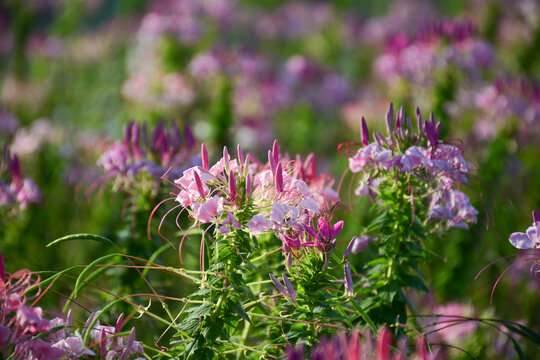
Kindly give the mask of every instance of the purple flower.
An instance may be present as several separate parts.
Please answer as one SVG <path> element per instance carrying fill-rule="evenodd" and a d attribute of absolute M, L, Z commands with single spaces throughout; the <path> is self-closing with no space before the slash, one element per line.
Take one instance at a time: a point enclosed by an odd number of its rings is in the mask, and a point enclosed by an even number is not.
<path fill-rule="evenodd" d="M 527 229 L 526 233 L 522 233 L 518 232 L 512 233 L 509 238 L 510 243 L 515 247 L 519 249 L 525 249 L 538 248 L 540 245 L 540 215 L 537 211 L 533 211 L 533 224 Z"/>
<path fill-rule="evenodd" d="M 248 221 L 247 225 L 253 235 L 257 235 L 261 233 L 267 232 L 271 227 L 273 223 L 272 222 L 272 221 L 260 214 L 256 214 L 258 215 L 254 215 L 252 219 Z"/>
<path fill-rule="evenodd" d="M 192 209 L 195 217 L 199 222 L 203 223 L 207 223 L 216 220 L 218 216 L 223 212 L 223 205 L 224 199 L 217 195 L 207 200 L 203 203 L 196 202 L 191 204 Z"/>
<path fill-rule="evenodd" d="M 346 259 L 352 253 L 357 255 L 360 251 L 364 251 L 370 243 L 376 240 L 375 238 L 365 234 L 363 235 L 358 237 L 358 236 L 353 237 L 348 246 L 344 254 L 344 258 Z"/>

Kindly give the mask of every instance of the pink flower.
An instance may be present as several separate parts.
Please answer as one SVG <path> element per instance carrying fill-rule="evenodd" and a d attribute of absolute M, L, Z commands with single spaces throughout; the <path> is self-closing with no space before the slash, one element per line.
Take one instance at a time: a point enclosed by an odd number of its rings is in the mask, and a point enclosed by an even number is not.
<path fill-rule="evenodd" d="M 260 214 L 256 214 L 258 215 L 254 215 L 252 219 L 248 221 L 247 225 L 253 235 L 255 236 L 261 233 L 267 232 L 271 227 L 273 223 L 268 219 L 262 215 Z"/>
<path fill-rule="evenodd" d="M 17 324 L 24 330 L 32 333 L 39 332 L 44 332 L 49 330 L 49 321 L 42 318 L 42 309 L 39 307 L 35 308 L 31 308 L 23 305 L 18 308 L 16 316 Z"/>
<path fill-rule="evenodd" d="M 215 195 L 203 203 L 192 203 L 191 205 L 192 211 L 193 209 L 195 219 L 202 223 L 206 223 L 211 222 L 216 219 L 216 215 L 223 213 L 223 205 L 224 199 L 217 195 Z"/>
<path fill-rule="evenodd" d="M 66 354 L 63 350 L 53 347 L 51 343 L 38 338 L 17 345 L 15 352 L 24 356 L 23 359 L 42 360 L 54 360 L 63 358 Z"/>
<path fill-rule="evenodd" d="M 540 215 L 537 211 L 533 211 L 533 225 L 529 227 L 525 233 L 516 232 L 511 234 L 509 240 L 511 244 L 515 247 L 519 249 L 525 249 L 538 248 L 540 245 L 540 233 L 539 229 L 540 225 Z"/>

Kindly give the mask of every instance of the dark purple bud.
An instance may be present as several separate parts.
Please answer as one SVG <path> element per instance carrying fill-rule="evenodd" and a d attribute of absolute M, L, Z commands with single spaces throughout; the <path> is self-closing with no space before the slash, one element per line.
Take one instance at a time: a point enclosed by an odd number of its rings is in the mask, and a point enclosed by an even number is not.
<path fill-rule="evenodd" d="M 304 228 L 307 233 L 313 238 L 318 238 L 318 234 L 316 230 L 312 227 L 309 225 L 304 225 Z"/>
<path fill-rule="evenodd" d="M 369 143 L 369 132 L 368 130 L 366 121 L 364 117 L 362 117 L 361 122 L 361 131 L 362 143 L 364 147 L 368 145 Z"/>
<path fill-rule="evenodd" d="M 119 360 L 127 360 L 128 357 L 131 353 L 132 352 L 128 350 L 132 348 L 135 341 L 135 328 L 133 327 L 129 335 L 127 342 L 126 347 Z"/>
<path fill-rule="evenodd" d="M 286 256 L 286 267 L 288 271 L 291 271 L 292 266 L 292 262 L 293 258 L 292 253 L 288 252 Z"/>
<path fill-rule="evenodd" d="M 101 329 L 100 340 L 100 348 L 101 358 L 105 358 L 107 352 L 106 341 L 107 335 L 104 328 Z"/>
<path fill-rule="evenodd" d="M 350 247 L 350 251 L 354 254 L 358 254 L 360 251 L 364 251 L 371 242 L 375 241 L 375 238 L 367 235 L 363 235 L 359 237 L 353 237 L 347 249 L 348 251 Z"/>
<path fill-rule="evenodd" d="M 379 144 L 377 145 L 383 146 L 384 142 L 382 135 L 379 133 L 374 133 L 374 137 L 375 141 Z"/>
<path fill-rule="evenodd" d="M 351 241 L 349 243 L 344 253 L 343 258 L 346 259 L 349 257 L 352 251 L 354 245 L 357 238 L 358 237 L 353 237 Z"/>
<path fill-rule="evenodd" d="M 148 146 L 148 135 L 147 124 L 145 123 L 143 123 L 141 127 L 141 133 L 140 138 L 143 148 L 147 148 Z"/>
<path fill-rule="evenodd" d="M 279 144 L 277 139 L 275 139 L 272 149 L 272 154 L 274 161 L 275 165 L 276 164 L 279 162 L 280 156 L 280 151 Z"/>
<path fill-rule="evenodd" d="M 419 132 L 422 132 L 423 130 L 423 122 L 421 113 L 419 108 L 417 106 L 416 110 L 416 114 L 417 126 Z"/>
<path fill-rule="evenodd" d="M 195 181 L 197 188 L 198 191 L 201 197 L 205 197 L 206 194 L 205 194 L 203 186 L 200 178 L 197 172 L 195 171 L 193 172 Z"/>
<path fill-rule="evenodd" d="M 342 230 L 344 225 L 344 221 L 342 220 L 339 221 L 331 227 L 330 232 L 330 239 L 335 239 L 339 234 Z"/>
<path fill-rule="evenodd" d="M 19 184 L 22 180 L 21 175 L 20 164 L 17 156 L 16 155 L 12 155 L 11 160 L 11 170 L 10 168 L 13 177 L 13 181 L 15 184 Z"/>
<path fill-rule="evenodd" d="M 387 130 L 388 134 L 390 134 L 392 130 L 392 124 L 394 116 L 394 114 L 393 103 L 390 103 L 389 109 L 387 113 L 386 122 Z"/>
<path fill-rule="evenodd" d="M 297 304 L 297 300 L 295 291 L 286 274 L 284 272 L 282 275 L 283 281 L 286 287 L 290 297 L 293 302 L 293 303 Z"/>
<path fill-rule="evenodd" d="M 232 171 L 230 171 L 229 174 L 229 187 L 230 197 L 233 199 L 235 199 L 237 195 L 237 190 L 235 177 Z"/>
<path fill-rule="evenodd" d="M 268 275 L 276 287 L 284 296 L 288 297 L 288 294 L 286 289 L 285 288 L 277 278 L 271 274 Z"/>
<path fill-rule="evenodd" d="M 238 163 L 241 165 L 243 165 L 244 161 L 244 158 L 240 143 L 239 145 L 238 143 L 237 148 L 237 153 Z"/>
<path fill-rule="evenodd" d="M 139 139 L 140 141 L 140 129 L 138 125 L 134 123 L 131 130 L 132 139 L 131 140 L 133 153 L 135 158 L 138 159 L 142 158 Z"/>
<path fill-rule="evenodd" d="M 401 128 L 404 122 L 404 108 L 405 107 L 401 106 L 396 116 L 396 121 L 394 129 L 397 130 Z"/>
<path fill-rule="evenodd" d="M 131 128 L 132 122 L 129 122 L 128 124 L 123 127 L 123 131 L 124 135 L 123 142 L 125 146 L 128 146 L 131 141 Z"/>
<path fill-rule="evenodd" d="M 184 127 L 184 136 L 186 144 L 187 149 L 190 150 L 195 146 L 195 139 L 192 131 L 190 126 L 186 124 Z"/>
<path fill-rule="evenodd" d="M 173 151 L 175 151 L 175 152 L 179 150 L 182 142 L 180 132 L 176 123 L 174 122 L 173 121 L 171 126 L 172 128 L 170 139 Z"/>
<path fill-rule="evenodd" d="M 354 287 L 353 283 L 352 278 L 350 263 L 348 262 L 347 262 L 344 267 L 345 279 L 345 285 L 346 293 L 351 297 L 354 293 Z"/>
<path fill-rule="evenodd" d="M 119 333 L 122 327 L 122 323 L 124 318 L 124 314 L 122 312 L 118 318 L 115 327 L 115 334 Z"/>
<path fill-rule="evenodd" d="M 204 143 L 201 146 L 201 153 L 202 163 L 203 169 L 208 170 L 209 170 L 209 165 L 208 154 L 207 149 Z"/>
<path fill-rule="evenodd" d="M 330 231 L 328 222 L 324 217 L 320 217 L 317 222 L 317 228 L 320 235 L 325 239 L 329 239 L 330 233 Z"/>
<path fill-rule="evenodd" d="M 406 118 L 407 128 L 409 132 L 412 132 L 412 122 L 410 116 L 407 116 Z"/>
<path fill-rule="evenodd" d="M 278 164 L 276 168 L 274 176 L 275 186 L 277 192 L 280 193 L 282 192 L 284 188 L 283 185 L 283 172 L 281 163 L 278 163 Z"/>
<path fill-rule="evenodd" d="M 250 197 L 252 192 L 252 181 L 251 174 L 248 173 L 246 177 L 246 197 Z"/>
<path fill-rule="evenodd" d="M 163 121 L 159 121 L 152 133 L 151 138 L 152 149 L 156 150 L 160 147 L 156 147 L 156 144 L 159 138 L 163 136 Z"/>
<path fill-rule="evenodd" d="M 534 209 L 533 213 L 533 217 L 534 223 L 539 223 L 540 221 L 540 214 L 536 211 Z"/>

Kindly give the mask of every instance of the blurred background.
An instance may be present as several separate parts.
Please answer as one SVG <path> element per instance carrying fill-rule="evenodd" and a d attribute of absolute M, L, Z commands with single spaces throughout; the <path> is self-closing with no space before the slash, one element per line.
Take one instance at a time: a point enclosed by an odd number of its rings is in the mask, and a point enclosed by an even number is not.
<path fill-rule="evenodd" d="M 364 115 L 371 130 L 383 130 L 389 102 L 413 115 L 417 106 L 426 118 L 431 111 L 442 124 L 442 138 L 460 147 L 475 170 L 467 191 L 480 213 L 478 223 L 468 231 L 454 230 L 445 238 L 430 240 L 427 246 L 435 255 L 425 273 L 433 293 L 418 300 L 428 312 L 436 306 L 456 306 L 460 314 L 517 321 L 538 330 L 540 307 L 536 281 L 529 271 L 534 262 L 521 262 L 505 274 L 490 305 L 490 293 L 497 278 L 516 258 L 509 258 L 494 264 L 475 281 L 475 276 L 486 264 L 517 252 L 507 240 L 511 232 L 523 232 L 532 223 L 531 210 L 540 210 L 540 6 L 535 0 L 373 1 L 169 0 L 3 0 L 0 5 L 0 141 L 5 148 L 0 175 L 0 244 L 8 272 L 23 268 L 39 271 L 58 271 L 73 265 L 86 264 L 111 249 L 100 242 L 70 242 L 46 249 L 47 242 L 72 233 L 92 233 L 109 237 L 123 252 L 144 257 L 167 244 L 156 232 L 159 221 L 151 222 L 152 241 L 147 239 L 146 228 L 151 210 L 166 196 L 171 187 L 158 177 L 173 165 L 173 181 L 183 168 L 199 163 L 198 150 L 205 141 L 214 161 L 225 144 L 232 153 L 237 144 L 263 161 L 275 137 L 290 156 L 316 154 L 319 169 L 339 179 L 347 167 L 346 155 L 337 151 L 338 143 L 360 141 L 360 121 Z M 462 341 L 476 355 L 515 354 L 507 341 L 486 342 L 481 326 Z M 342 242 L 357 234 L 368 221 L 369 200 L 354 203 L 355 212 L 342 206 L 340 216 L 346 219 Z M 108 275 L 120 274 L 116 287 L 123 287 L 130 276 L 112 268 Z M 129 144 L 135 137 L 141 145 L 124 154 L 117 144 Z M 162 261 L 179 267 L 177 254 L 173 251 Z M 346 204 L 350 187 L 345 183 L 339 191 Z M 71 285 L 66 279 L 57 292 L 66 294 Z M 133 166 L 135 160 L 144 162 L 145 172 Z M 170 240 L 177 243 L 180 239 L 171 231 Z"/>

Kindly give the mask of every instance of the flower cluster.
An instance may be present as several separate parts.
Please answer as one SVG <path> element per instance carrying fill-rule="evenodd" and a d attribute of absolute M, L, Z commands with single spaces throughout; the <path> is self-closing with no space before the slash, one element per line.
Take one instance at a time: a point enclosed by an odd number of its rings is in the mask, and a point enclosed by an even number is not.
<path fill-rule="evenodd" d="M 520 78 L 502 77 L 480 89 L 474 96 L 475 107 L 481 111 L 476 123 L 475 133 L 479 139 L 491 139 L 498 134 L 500 129 L 508 125 L 508 120 L 512 118 L 520 119 L 517 124 L 523 138 L 530 138 L 532 142 L 538 133 L 530 130 L 537 128 L 536 127 L 540 121 L 540 85 L 534 79 Z"/>
<path fill-rule="evenodd" d="M 140 342 L 135 341 L 135 328 L 132 329 L 128 338 L 118 335 L 122 326 L 123 315 L 120 316 L 115 327 L 103 326 L 94 320 L 100 313 L 93 313 L 89 318 L 85 326 L 81 329 L 74 330 L 70 310 L 66 319 L 56 318 L 50 320 L 44 317 L 43 310 L 33 304 L 42 296 L 39 285 L 40 279 L 38 275 L 26 270 L 20 270 L 12 274 L 5 273 L 2 255 L 0 251 L 0 354 L 7 355 L 9 351 L 13 351 L 13 359 L 33 359 L 37 360 L 76 359 L 85 358 L 99 354 L 100 358 L 109 359 L 128 359 L 133 355 L 145 353 Z M 89 347 L 85 344 L 84 336 L 81 332 L 90 332 L 90 336 L 96 345 Z M 34 303 L 28 305 L 26 301 L 35 299 Z"/>
<path fill-rule="evenodd" d="M 304 161 L 300 158 L 296 161 L 291 161 L 285 156 L 281 156 L 278 144 L 275 140 L 272 151 L 268 151 L 268 164 L 263 164 L 249 154 L 245 158 L 239 146 L 237 159 L 231 159 L 226 146 L 223 152 L 223 157 L 210 168 L 206 146 L 202 145 L 202 165 L 185 170 L 181 178 L 174 181 L 179 190 L 175 200 L 199 223 L 213 223 L 219 226 L 218 234 L 226 234 L 235 229 L 245 229 L 255 236 L 268 232 L 273 232 L 283 241 L 283 251 L 289 252 L 293 249 L 308 247 L 326 248 L 340 231 L 343 221 L 331 226 L 323 213 L 338 200 L 337 193 L 331 189 L 332 181 L 327 175 L 316 176 L 313 155 Z"/>
<path fill-rule="evenodd" d="M 29 178 L 23 178 L 20 167 L 19 161 L 17 155 L 12 155 L 6 146 L 4 145 L 2 157 L 0 160 L 0 209 L 6 209 L 8 212 L 15 213 L 26 208 L 29 204 L 38 203 L 41 199 L 41 195 L 39 190 L 35 183 Z"/>
<path fill-rule="evenodd" d="M 149 136 L 146 124 L 141 125 L 131 122 L 124 127 L 124 137 L 122 141 L 117 141 L 106 151 L 102 154 L 97 163 L 105 172 L 104 179 L 113 179 L 116 187 L 123 191 L 129 192 L 140 188 L 144 184 L 145 174 L 150 175 L 150 183 L 155 183 L 170 167 L 174 167 L 173 174 L 181 174 L 186 167 L 198 161 L 192 154 L 195 142 L 189 126 L 185 126 L 183 137 L 174 121 L 170 129 L 166 129 L 163 122 L 159 122 Z"/>
<path fill-rule="evenodd" d="M 370 195 L 374 198 L 380 191 L 381 186 L 386 180 L 392 183 L 395 176 L 404 175 L 408 184 L 415 180 L 420 181 L 420 187 L 409 190 L 413 196 L 426 198 L 429 210 L 426 219 L 441 220 L 446 221 L 448 226 L 454 227 L 467 228 L 467 224 L 476 222 L 477 211 L 470 203 L 469 197 L 456 188 L 461 184 L 468 184 L 467 176 L 470 170 L 470 165 L 463 159 L 460 149 L 452 145 L 446 144 L 439 140 L 440 128 L 440 123 L 436 123 L 432 113 L 429 120 L 423 122 L 421 112 L 417 108 L 416 117 L 417 128 L 414 132 L 410 117 L 406 117 L 403 107 L 399 110 L 395 117 L 392 103 L 387 115 L 387 124 L 388 137 L 378 133 L 372 134 L 376 141 L 370 143 L 366 120 L 362 119 L 362 147 L 354 155 L 349 158 L 349 169 L 354 173 L 362 173 L 362 177 L 355 193 L 359 195 Z"/>
<path fill-rule="evenodd" d="M 395 35 L 387 41 L 387 50 L 375 62 L 375 69 L 379 76 L 391 83 L 401 77 L 418 84 L 424 84 L 430 82 L 434 71 L 452 66 L 456 66 L 463 71 L 472 74 L 476 74 L 494 62 L 493 50 L 487 42 L 475 36 L 474 26 L 469 22 L 444 21 L 426 25 L 415 37 L 411 38 L 404 34 Z"/>

